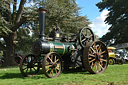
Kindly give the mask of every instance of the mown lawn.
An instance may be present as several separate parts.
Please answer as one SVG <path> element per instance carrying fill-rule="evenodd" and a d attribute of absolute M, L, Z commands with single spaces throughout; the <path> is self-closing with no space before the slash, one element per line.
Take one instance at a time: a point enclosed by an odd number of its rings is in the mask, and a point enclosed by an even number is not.
<path fill-rule="evenodd" d="M 18 67 L 2 68 L 0 68 L 0 85 L 128 85 L 128 64 L 124 64 L 122 65 L 109 65 L 106 71 L 102 74 L 89 74 L 89 72 L 80 72 L 70 71 L 66 72 L 64 71 L 59 77 L 55 78 L 49 78 L 45 77 L 43 73 L 42 72 L 41 70 L 40 72 L 37 76 L 31 77 L 23 77 L 20 72 Z"/>

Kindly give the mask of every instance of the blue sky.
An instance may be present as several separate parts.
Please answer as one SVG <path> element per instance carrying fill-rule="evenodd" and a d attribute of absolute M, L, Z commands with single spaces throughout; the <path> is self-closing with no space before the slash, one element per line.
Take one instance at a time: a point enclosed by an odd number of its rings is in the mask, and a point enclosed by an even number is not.
<path fill-rule="evenodd" d="M 98 7 L 94 4 L 96 4 L 101 1 L 103 0 L 76 0 L 76 1 L 78 5 L 78 6 L 82 7 L 81 12 L 80 10 L 81 14 L 82 15 L 86 15 L 91 21 L 95 18 L 101 14 L 99 11 Z"/>
<path fill-rule="evenodd" d="M 106 17 L 106 15 L 110 12 L 106 10 L 105 10 L 101 12 L 99 12 L 99 10 L 97 6 L 95 5 L 99 2 L 103 0 L 76 0 L 76 1 L 78 5 L 79 6 L 83 9 L 80 10 L 82 16 L 86 15 L 87 17 L 92 23 L 90 26 L 95 34 L 99 36 L 100 37 L 101 37 L 108 32 L 108 28 L 111 26 L 107 24 L 106 25 L 104 21 Z"/>

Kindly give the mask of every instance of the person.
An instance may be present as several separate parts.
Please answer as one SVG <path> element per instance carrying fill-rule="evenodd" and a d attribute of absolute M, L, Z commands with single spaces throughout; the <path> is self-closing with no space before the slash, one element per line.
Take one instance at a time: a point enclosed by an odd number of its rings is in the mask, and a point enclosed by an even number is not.
<path fill-rule="evenodd" d="M 54 38 L 55 38 L 56 31 L 58 30 L 56 26 L 53 26 L 53 29 L 50 34 L 49 37 Z"/>

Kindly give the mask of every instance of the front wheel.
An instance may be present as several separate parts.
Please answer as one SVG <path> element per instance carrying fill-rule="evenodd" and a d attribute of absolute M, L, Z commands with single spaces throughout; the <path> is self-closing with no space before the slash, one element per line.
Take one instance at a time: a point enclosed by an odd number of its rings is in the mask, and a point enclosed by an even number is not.
<path fill-rule="evenodd" d="M 62 60 L 60 56 L 56 53 L 54 52 L 50 52 L 52 53 L 49 53 L 45 56 L 43 60 L 42 67 L 44 74 L 49 78 L 51 78 L 58 77 L 62 71 Z"/>
<path fill-rule="evenodd" d="M 115 64 L 115 60 L 111 58 L 109 60 L 109 64 L 112 65 L 114 65 Z"/>

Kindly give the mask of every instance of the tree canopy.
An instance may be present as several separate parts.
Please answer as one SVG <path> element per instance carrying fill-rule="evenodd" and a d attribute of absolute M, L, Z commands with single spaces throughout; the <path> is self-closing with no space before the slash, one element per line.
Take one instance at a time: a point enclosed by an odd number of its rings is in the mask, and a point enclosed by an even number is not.
<path fill-rule="evenodd" d="M 115 45 L 116 44 L 124 43 L 128 42 L 128 32 L 127 34 L 128 30 L 128 0 L 103 0 L 95 5 L 101 10 L 99 11 L 104 11 L 102 10 L 107 9 L 109 12 L 105 21 L 107 23 L 112 26 L 109 28 L 109 32 L 105 35 L 102 37 L 102 39 L 103 41 L 108 43 L 111 44 L 112 44 L 113 41 Z"/>

